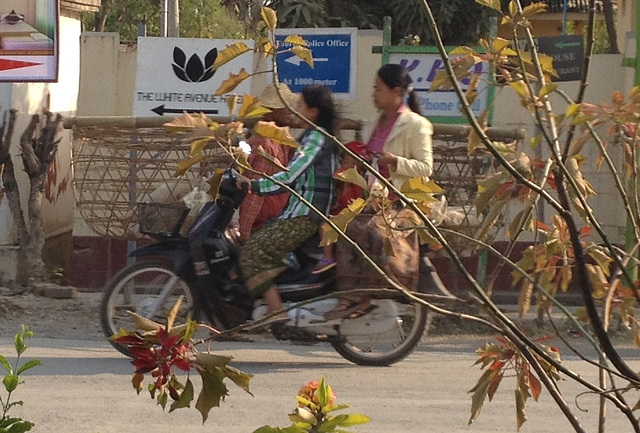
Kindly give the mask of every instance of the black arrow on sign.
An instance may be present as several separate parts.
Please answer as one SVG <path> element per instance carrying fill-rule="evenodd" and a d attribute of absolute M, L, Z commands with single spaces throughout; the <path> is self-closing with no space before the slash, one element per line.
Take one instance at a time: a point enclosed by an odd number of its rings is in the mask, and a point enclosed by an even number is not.
<path fill-rule="evenodd" d="M 181 113 L 185 112 L 194 113 L 215 114 L 219 114 L 217 109 L 212 110 L 190 109 L 181 109 L 165 108 L 165 104 L 159 106 L 150 110 L 159 115 L 162 116 L 166 113 Z"/>

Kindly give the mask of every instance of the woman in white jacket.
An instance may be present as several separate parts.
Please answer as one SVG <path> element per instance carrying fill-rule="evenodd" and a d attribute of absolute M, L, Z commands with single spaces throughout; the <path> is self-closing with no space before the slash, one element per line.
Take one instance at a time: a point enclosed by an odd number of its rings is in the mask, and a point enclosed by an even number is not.
<path fill-rule="evenodd" d="M 433 160 L 432 143 L 433 127 L 430 121 L 421 115 L 419 104 L 414 90 L 410 87 L 411 79 L 407 71 L 401 64 L 386 64 L 379 69 L 375 79 L 373 97 L 376 107 L 382 111 L 378 119 L 374 130 L 367 144 L 369 152 L 376 156 L 380 173 L 391 180 L 394 185 L 399 188 L 407 179 L 415 177 L 423 177 L 428 178 L 433 173 Z"/>
<path fill-rule="evenodd" d="M 430 121 L 421 115 L 418 100 L 414 90 L 410 87 L 411 79 L 406 69 L 400 64 L 386 64 L 379 69 L 375 79 L 373 97 L 375 105 L 381 112 L 367 146 L 368 153 L 377 159 L 378 171 L 398 189 L 410 178 L 423 177 L 426 181 L 433 171 L 433 157 L 432 144 L 433 126 Z M 347 317 L 354 319 L 370 312 L 375 308 L 368 296 L 359 297 L 343 296 L 338 306 L 324 316 L 327 321 Z"/>

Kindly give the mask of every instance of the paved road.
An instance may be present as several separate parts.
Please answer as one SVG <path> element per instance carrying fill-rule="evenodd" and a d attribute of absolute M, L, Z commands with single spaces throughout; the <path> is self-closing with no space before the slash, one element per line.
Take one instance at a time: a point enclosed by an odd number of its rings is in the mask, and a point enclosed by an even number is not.
<path fill-rule="evenodd" d="M 41 359 L 45 364 L 30 371 L 14 396 L 26 403 L 13 414 L 36 422 L 35 433 L 175 433 L 207 432 L 250 433 L 263 424 L 285 426 L 289 424 L 286 414 L 296 406 L 293 396 L 304 383 L 324 377 L 334 388 L 339 402 L 352 404 L 351 411 L 371 415 L 373 422 L 352 429 L 355 433 L 390 433 L 515 432 L 513 386 L 502 388 L 473 425 L 467 426 L 470 408 L 469 390 L 480 375 L 480 368 L 473 366 L 475 349 L 490 337 L 434 337 L 429 339 L 407 360 L 387 368 L 359 367 L 344 361 L 328 345 L 300 346 L 268 340 L 251 343 L 218 343 L 216 352 L 233 356 L 235 366 L 256 375 L 251 382 L 253 398 L 230 383 L 230 395 L 221 407 L 211 411 L 209 421 L 203 426 L 198 412 L 193 409 L 183 409 L 173 413 L 165 413 L 151 401 L 147 394 L 136 395 L 130 384 L 132 365 L 106 343 L 33 338 L 25 355 Z M 544 390 L 539 403 L 530 402 L 528 408 L 529 419 L 520 432 L 551 433 L 574 431 Z M 587 431 L 596 431 L 597 399 L 589 394 L 576 400 L 585 413 L 576 409 Z M 631 431 L 625 420 L 611 408 L 607 431 Z M 564 363 L 592 380 L 597 380 L 596 372 L 570 356 Z M 636 371 L 640 370 L 640 351 L 626 348 L 624 355 Z M 572 405 L 578 388 L 569 381 L 561 383 L 562 392 Z M 4 338 L 0 340 L 0 354 L 12 354 L 11 340 Z M 503 386 L 512 384 L 505 379 Z"/>

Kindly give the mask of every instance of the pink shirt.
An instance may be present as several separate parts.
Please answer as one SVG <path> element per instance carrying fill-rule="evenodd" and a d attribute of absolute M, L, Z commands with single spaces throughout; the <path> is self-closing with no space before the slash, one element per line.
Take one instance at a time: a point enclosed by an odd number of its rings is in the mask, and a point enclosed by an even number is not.
<path fill-rule="evenodd" d="M 382 126 L 381 125 L 379 120 L 367 144 L 367 150 L 371 153 L 378 153 L 383 151 L 384 145 L 394 125 L 400 114 L 408 108 L 407 104 L 402 104 L 397 110 L 393 118 L 390 122 L 386 122 L 386 125 Z M 388 167 L 385 165 L 383 166 L 379 166 L 379 171 L 385 178 L 389 178 L 390 174 Z"/>

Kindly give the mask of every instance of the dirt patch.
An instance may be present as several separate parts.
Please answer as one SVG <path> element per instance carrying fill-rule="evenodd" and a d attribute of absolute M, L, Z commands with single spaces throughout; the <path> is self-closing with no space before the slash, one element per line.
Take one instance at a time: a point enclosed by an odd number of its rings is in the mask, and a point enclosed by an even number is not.
<path fill-rule="evenodd" d="M 28 325 L 36 337 L 88 340 L 100 340 L 104 339 L 100 329 L 99 308 L 101 300 L 101 293 L 78 292 L 76 298 L 64 299 L 58 299 L 36 295 L 31 289 L 0 287 L 0 334 L 4 337 L 10 337 L 20 330 L 22 324 Z"/>

